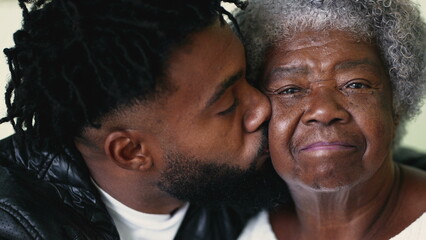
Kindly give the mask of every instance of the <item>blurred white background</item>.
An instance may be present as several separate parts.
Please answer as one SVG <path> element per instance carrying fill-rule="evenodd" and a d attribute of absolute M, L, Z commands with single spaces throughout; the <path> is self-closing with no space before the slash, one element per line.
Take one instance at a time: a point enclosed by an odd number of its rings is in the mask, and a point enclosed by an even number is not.
<path fill-rule="evenodd" d="M 5 116 L 4 91 L 7 81 L 10 77 L 5 57 L 3 53 L 4 48 L 13 46 L 13 40 L 12 35 L 16 30 L 20 28 L 21 16 L 21 11 L 18 5 L 18 0 L 0 0 L 0 50 L 1 48 L 0 57 L 0 117 Z M 424 105 L 422 109 L 422 114 L 409 124 L 407 130 L 407 134 L 403 140 L 402 144 L 419 150 L 426 151 L 426 105 Z M 9 123 L 0 124 L 0 139 L 12 134 L 13 131 Z M 423 16 L 426 20 L 426 0 L 413 0 L 420 5 Z"/>

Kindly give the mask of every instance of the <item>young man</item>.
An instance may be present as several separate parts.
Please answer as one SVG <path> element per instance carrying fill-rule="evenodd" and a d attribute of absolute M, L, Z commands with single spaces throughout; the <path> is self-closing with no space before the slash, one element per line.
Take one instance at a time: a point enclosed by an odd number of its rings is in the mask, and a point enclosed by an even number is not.
<path fill-rule="evenodd" d="M 247 82 L 245 76 L 245 56 L 242 44 L 222 18 L 222 14 L 228 14 L 220 5 L 221 0 L 183 0 L 179 1 L 147 0 L 40 0 L 34 1 L 30 12 L 25 1 L 19 1 L 24 13 L 23 28 L 14 34 L 15 47 L 6 50 L 12 77 L 6 92 L 7 115 L 1 122 L 11 121 L 17 133 L 0 142 L 0 237 L 10 239 L 140 239 L 234 239 L 238 234 L 244 221 L 239 215 L 221 207 L 208 208 L 217 201 L 237 203 L 242 191 L 251 199 L 265 194 L 246 194 L 260 182 L 256 172 L 266 159 L 264 125 L 271 113 L 268 99 Z"/>

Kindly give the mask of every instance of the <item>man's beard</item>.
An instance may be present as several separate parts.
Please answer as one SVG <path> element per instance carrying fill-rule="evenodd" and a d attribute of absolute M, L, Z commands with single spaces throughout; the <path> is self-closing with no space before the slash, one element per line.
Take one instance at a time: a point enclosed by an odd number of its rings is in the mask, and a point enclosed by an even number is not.
<path fill-rule="evenodd" d="M 229 164 L 225 164 L 211 163 L 207 158 L 203 160 L 189 155 L 170 151 L 166 153 L 166 168 L 161 174 L 160 180 L 158 184 L 159 188 L 168 193 L 176 198 L 203 206 L 233 206 L 243 209 L 249 209 L 256 212 L 259 209 L 272 207 L 281 202 L 289 200 L 289 196 L 287 187 L 283 180 L 276 173 L 269 159 L 260 169 L 256 169 L 256 163 L 253 159 L 251 166 L 245 170 Z M 232 163 L 232 159 L 226 162 Z M 259 150 L 258 157 L 261 153 Z"/>

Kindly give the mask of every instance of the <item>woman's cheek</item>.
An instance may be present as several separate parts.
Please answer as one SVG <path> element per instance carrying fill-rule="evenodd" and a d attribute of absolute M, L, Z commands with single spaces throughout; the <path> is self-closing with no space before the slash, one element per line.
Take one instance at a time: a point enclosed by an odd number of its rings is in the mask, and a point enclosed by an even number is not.
<path fill-rule="evenodd" d="M 301 110 L 300 106 L 294 106 L 297 104 L 289 104 L 285 101 L 279 101 L 276 99 L 271 99 L 272 109 L 272 114 L 271 119 L 269 125 L 269 136 L 268 134 L 270 152 L 272 160 L 274 166 L 278 172 L 282 173 L 286 172 L 286 169 L 291 168 L 291 164 L 292 154 L 290 149 L 292 137 L 297 128 L 302 110 Z"/>

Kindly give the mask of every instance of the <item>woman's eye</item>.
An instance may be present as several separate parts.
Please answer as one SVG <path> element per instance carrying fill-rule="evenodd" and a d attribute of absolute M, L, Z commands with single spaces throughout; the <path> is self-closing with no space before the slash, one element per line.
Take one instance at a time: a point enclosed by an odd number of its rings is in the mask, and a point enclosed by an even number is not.
<path fill-rule="evenodd" d="M 286 88 L 282 90 L 280 90 L 279 89 L 278 94 L 285 95 L 289 95 L 297 93 L 298 93 L 302 90 L 300 88 L 292 87 L 288 88 Z"/>
<path fill-rule="evenodd" d="M 235 99 L 233 103 L 230 107 L 223 111 L 218 113 L 218 115 L 219 115 L 223 116 L 233 112 L 237 107 L 239 103 L 238 99 Z"/>
<path fill-rule="evenodd" d="M 369 88 L 369 86 L 363 83 L 357 82 L 353 82 L 355 83 L 351 83 L 345 86 L 348 88 L 353 89 L 358 89 Z"/>

